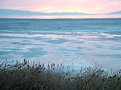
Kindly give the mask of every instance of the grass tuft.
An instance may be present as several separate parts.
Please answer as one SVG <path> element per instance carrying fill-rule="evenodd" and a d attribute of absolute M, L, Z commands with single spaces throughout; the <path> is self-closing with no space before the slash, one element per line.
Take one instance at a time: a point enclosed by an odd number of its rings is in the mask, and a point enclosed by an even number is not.
<path fill-rule="evenodd" d="M 95 68 L 88 68 L 83 71 L 84 70 L 80 70 L 80 72 L 75 75 L 71 75 L 70 73 L 60 70 L 63 69 L 63 65 L 58 66 L 60 65 L 51 64 L 46 67 L 44 64 L 34 64 L 34 63 L 30 65 L 28 61 L 25 60 L 21 63 L 17 63 L 19 62 L 13 63 L 0 63 L 0 90 L 121 90 L 121 70 L 120 70 L 112 75 L 109 74 L 103 70 Z M 60 69 L 55 69 L 58 68 Z"/>

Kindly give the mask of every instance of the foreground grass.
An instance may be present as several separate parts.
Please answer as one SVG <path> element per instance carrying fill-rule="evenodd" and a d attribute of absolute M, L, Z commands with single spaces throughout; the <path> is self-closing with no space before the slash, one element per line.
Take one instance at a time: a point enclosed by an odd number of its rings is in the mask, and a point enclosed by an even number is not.
<path fill-rule="evenodd" d="M 1 63 L 0 66 L 0 90 L 121 90 L 121 76 L 120 69 L 117 73 L 110 75 L 104 71 L 100 69 L 94 69 L 90 68 L 83 70 L 81 70 L 79 74 L 73 75 L 69 74 L 69 72 L 66 72 L 61 70 L 63 66 L 56 66 L 54 64 L 48 65 L 48 67 L 43 66 L 45 65 L 37 64 L 39 65 L 35 64 L 30 65 L 27 61 L 23 60 L 25 61 L 22 63 L 8 64 L 10 63 Z M 56 70 L 57 67 L 60 69 Z"/>

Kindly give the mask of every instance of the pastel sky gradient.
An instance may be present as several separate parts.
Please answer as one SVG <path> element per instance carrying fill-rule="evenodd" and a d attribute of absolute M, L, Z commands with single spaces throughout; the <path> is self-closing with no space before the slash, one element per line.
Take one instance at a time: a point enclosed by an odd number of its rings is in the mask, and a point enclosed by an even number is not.
<path fill-rule="evenodd" d="M 108 13 L 113 11 L 117 11 L 121 10 L 121 0 L 0 0 L 0 8 L 3 9 L 17 9 L 24 10 L 35 11 L 50 12 L 78 12 L 93 13 Z"/>
<path fill-rule="evenodd" d="M 80 12 L 84 13 L 97 14 L 104 14 L 117 11 L 121 11 L 121 0 L 0 0 L 0 9 L 8 9 L 25 10 L 29 11 L 42 12 Z"/>

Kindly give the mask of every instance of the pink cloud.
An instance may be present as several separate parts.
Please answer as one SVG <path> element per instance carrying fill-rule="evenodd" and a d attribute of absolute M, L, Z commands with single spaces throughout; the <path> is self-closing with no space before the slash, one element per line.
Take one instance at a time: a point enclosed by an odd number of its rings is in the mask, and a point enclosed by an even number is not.
<path fill-rule="evenodd" d="M 19 9 L 23 10 L 36 11 L 51 12 L 78 12 L 93 13 L 107 13 L 109 12 L 121 10 L 121 1 L 119 0 L 1 0 L 0 3 L 0 8 L 13 9 Z"/>

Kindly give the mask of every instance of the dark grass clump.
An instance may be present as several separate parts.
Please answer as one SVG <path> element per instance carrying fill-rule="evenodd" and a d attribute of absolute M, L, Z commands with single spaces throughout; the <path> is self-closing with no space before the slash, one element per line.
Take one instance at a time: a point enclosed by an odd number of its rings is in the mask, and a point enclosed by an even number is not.
<path fill-rule="evenodd" d="M 79 73 L 75 74 L 71 74 L 68 72 L 60 70 L 64 67 L 61 65 L 62 66 L 57 66 L 54 64 L 48 65 L 48 67 L 45 67 L 45 65 L 38 64 L 34 64 L 30 65 L 29 62 L 25 61 L 22 63 L 8 64 L 10 63 L 1 63 L 0 66 L 0 90 L 121 90 L 121 76 L 120 69 L 117 73 L 113 74 L 109 74 L 105 72 L 106 71 L 100 69 L 88 68 L 84 70 L 81 70 Z M 60 69 L 55 69 L 58 68 Z"/>

